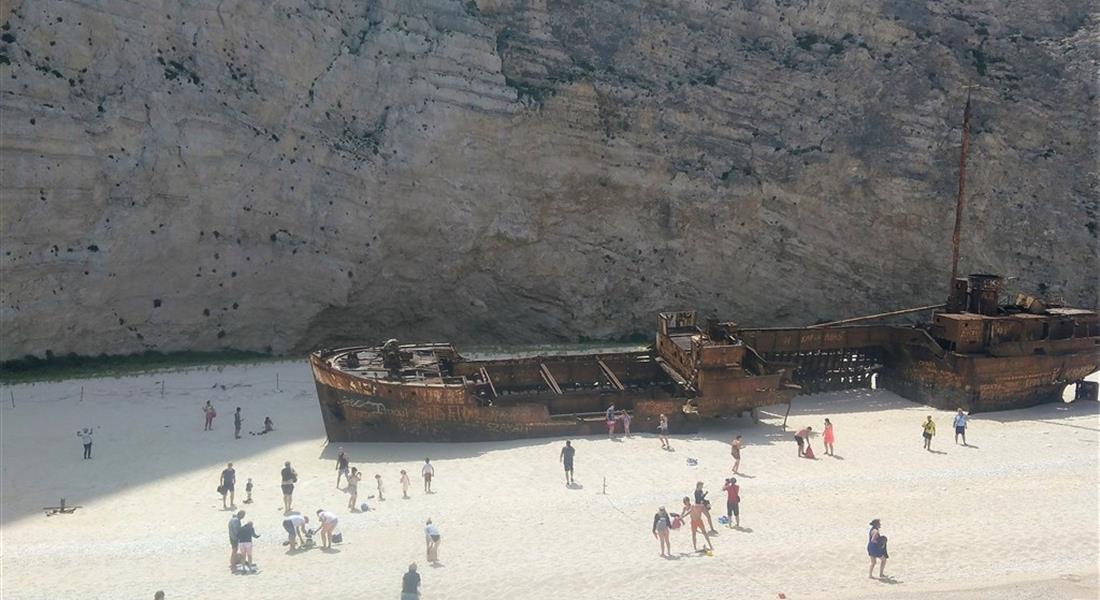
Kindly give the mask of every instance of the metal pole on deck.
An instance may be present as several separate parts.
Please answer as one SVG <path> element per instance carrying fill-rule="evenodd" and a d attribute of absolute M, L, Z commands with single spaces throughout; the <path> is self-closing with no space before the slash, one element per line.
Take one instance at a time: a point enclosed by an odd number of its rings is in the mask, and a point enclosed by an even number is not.
<path fill-rule="evenodd" d="M 960 242 L 962 222 L 963 218 L 966 162 L 969 145 L 971 106 L 971 89 L 976 86 L 967 86 L 967 99 L 964 111 L 964 116 L 958 182 L 958 189 L 956 211 L 952 242 L 953 249 L 951 271 L 951 278 L 949 284 L 949 291 L 953 288 L 958 272 L 958 263 L 960 252 Z"/>

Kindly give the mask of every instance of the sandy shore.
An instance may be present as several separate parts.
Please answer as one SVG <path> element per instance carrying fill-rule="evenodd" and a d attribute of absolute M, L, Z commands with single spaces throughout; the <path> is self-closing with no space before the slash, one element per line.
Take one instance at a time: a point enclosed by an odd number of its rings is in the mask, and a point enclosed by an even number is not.
<path fill-rule="evenodd" d="M 1099 406 L 1095 403 L 1056 405 L 972 417 L 968 449 L 952 443 L 950 416 L 877 390 L 796 398 L 788 424 L 819 428 L 826 416 L 836 424 L 837 455 L 812 461 L 797 458 L 790 431 L 780 428 L 783 407 L 773 407 L 758 425 L 746 419 L 717 422 L 697 436 L 673 438 L 674 452 L 664 452 L 650 433 L 620 440 L 575 439 L 578 489 L 566 489 L 557 459 L 562 439 L 473 444 L 350 444 L 352 463 L 367 473 L 360 489 L 372 494 L 373 474 L 383 474 L 389 498 L 365 514 L 348 514 L 345 494 L 335 488 L 334 449 L 326 444 L 309 371 L 304 361 L 4 387 L 0 412 L 2 589 L 4 600 L 59 598 L 150 598 L 160 588 L 172 598 L 398 598 L 401 575 L 412 560 L 421 564 L 424 598 L 623 599 L 685 597 L 832 598 L 1097 598 Z M 744 435 L 742 532 L 720 528 L 713 557 L 693 554 L 688 531 L 673 532 L 674 560 L 661 559 L 649 525 L 656 506 L 676 507 L 698 479 L 705 482 L 717 509 L 725 503 L 720 487 L 731 466 L 728 443 L 736 432 Z M 278 471 L 289 459 L 301 474 L 295 505 L 309 515 L 322 506 L 339 513 L 345 541 L 329 554 L 317 549 L 289 556 L 284 548 Z M 240 504 L 261 534 L 254 553 L 261 572 L 248 577 L 228 573 L 227 519 L 214 488 L 226 461 L 235 462 L 241 490 L 247 477 L 255 480 L 254 505 Z M 866 524 L 878 516 L 890 540 L 889 583 L 867 579 Z M 411 500 L 400 500 L 398 470 L 417 473 L 425 455 L 437 466 L 436 494 L 425 496 L 415 476 Z M 430 515 L 442 531 L 441 567 L 425 564 L 422 526 Z M 272 416 L 277 432 L 233 440 L 232 408 L 243 408 L 246 432 L 258 430 L 265 415 Z M 921 450 L 920 421 L 932 413 L 940 428 L 932 454 Z M 72 515 L 45 517 L 41 509 L 61 499 L 84 506 Z M 82 461 L 78 428 L 96 427 L 92 461 Z M 210 398 L 219 410 L 214 432 L 203 432 L 200 406 Z"/>

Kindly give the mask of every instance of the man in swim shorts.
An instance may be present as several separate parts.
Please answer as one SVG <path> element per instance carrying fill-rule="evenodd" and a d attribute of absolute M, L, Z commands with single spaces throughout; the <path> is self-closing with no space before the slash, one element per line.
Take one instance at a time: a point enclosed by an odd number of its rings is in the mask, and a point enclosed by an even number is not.
<path fill-rule="evenodd" d="M 227 509 L 235 506 L 234 498 L 235 490 L 235 470 L 232 463 L 228 463 L 226 468 L 221 474 L 221 484 L 223 505 L 223 509 Z M 226 496 L 229 495 L 229 505 L 226 504 Z"/>
<path fill-rule="evenodd" d="M 291 550 L 295 550 L 299 542 L 305 544 L 304 533 L 305 526 L 309 521 L 308 517 L 296 514 L 291 515 L 284 519 L 283 524 L 284 529 L 288 532 L 288 543 Z"/>
<path fill-rule="evenodd" d="M 705 507 L 701 504 L 693 504 L 690 497 L 683 497 L 683 504 L 684 507 L 680 517 L 685 518 L 690 516 L 690 520 L 693 544 L 693 548 L 698 552 L 697 541 L 697 533 L 702 534 L 709 549 L 713 550 L 713 547 L 709 539 L 709 535 L 703 523 L 703 515 Z"/>
<path fill-rule="evenodd" d="M 297 475 L 295 470 L 291 467 L 291 463 L 288 461 L 284 463 L 284 467 L 281 471 L 281 487 L 283 494 L 285 513 L 291 513 L 292 497 L 295 484 L 297 480 Z"/>
<path fill-rule="evenodd" d="M 566 484 L 570 485 L 574 483 L 573 476 L 573 461 L 575 453 L 575 448 L 572 447 L 570 441 L 566 441 L 564 446 L 561 451 L 560 456 L 560 461 L 563 463 L 566 477 Z"/>
<path fill-rule="evenodd" d="M 808 426 L 796 432 L 794 437 L 798 448 L 798 456 L 800 457 L 804 456 L 804 448 L 807 444 L 812 431 L 812 427 Z"/>

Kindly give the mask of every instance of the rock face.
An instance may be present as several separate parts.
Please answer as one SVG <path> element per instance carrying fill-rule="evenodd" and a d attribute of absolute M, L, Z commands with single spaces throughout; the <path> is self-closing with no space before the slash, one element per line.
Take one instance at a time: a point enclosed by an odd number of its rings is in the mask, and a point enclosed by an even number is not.
<path fill-rule="evenodd" d="M 1009 287 L 1093 306 L 1097 303 L 1100 122 L 1096 80 L 1100 20 L 1090 2 L 717 0 L 190 0 L 178 2 L 3 0 L 0 54 L 2 359 L 47 352 L 88 354 L 230 348 L 282 352 L 381 338 L 529 341 L 607 338 L 653 330 L 656 310 L 693 307 L 751 324 L 797 324 L 942 301 L 946 296 L 964 85 L 976 83 L 962 269 L 1015 276 Z"/>

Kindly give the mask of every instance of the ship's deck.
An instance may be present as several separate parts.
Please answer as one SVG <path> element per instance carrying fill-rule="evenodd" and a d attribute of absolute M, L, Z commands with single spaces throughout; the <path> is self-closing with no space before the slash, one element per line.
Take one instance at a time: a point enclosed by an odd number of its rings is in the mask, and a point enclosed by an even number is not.
<path fill-rule="evenodd" d="M 382 347 L 354 348 L 337 351 L 324 359 L 330 366 L 342 372 L 365 379 L 399 381 L 405 383 L 459 383 L 462 378 L 444 378 L 440 370 L 440 350 L 453 356 L 454 350 L 450 344 L 414 344 L 398 346 L 402 357 L 400 378 L 391 378 L 389 370 L 385 367 Z M 349 366 L 349 358 L 353 354 L 358 360 L 358 366 Z"/>

